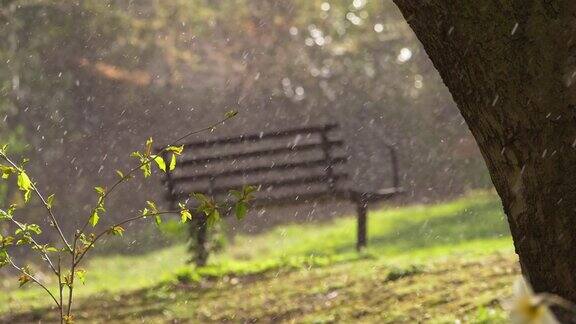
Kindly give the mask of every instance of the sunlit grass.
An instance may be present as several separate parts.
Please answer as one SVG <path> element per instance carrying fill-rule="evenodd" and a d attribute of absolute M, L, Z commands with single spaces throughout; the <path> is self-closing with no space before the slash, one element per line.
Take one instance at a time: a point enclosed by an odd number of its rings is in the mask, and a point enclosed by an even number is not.
<path fill-rule="evenodd" d="M 87 267 L 88 272 L 85 285 L 79 286 L 76 290 L 77 296 L 84 297 L 96 293 L 115 293 L 147 287 L 158 284 L 162 280 L 168 280 L 174 272 L 174 268 L 185 265 L 186 255 L 185 246 L 175 246 L 142 256 L 115 256 L 94 258 Z M 17 285 L 14 280 L 4 281 L 0 298 L 0 312 L 12 308 L 18 308 L 47 305 L 50 301 L 44 294 L 44 292 L 30 285 L 28 288 L 16 289 Z"/>
<path fill-rule="evenodd" d="M 80 299 L 95 295 L 113 295 L 155 286 L 164 282 L 173 281 L 179 276 L 194 280 L 204 277 L 219 277 L 227 275 L 242 275 L 268 272 L 272 270 L 284 272 L 301 268 L 344 269 L 349 266 L 350 271 L 367 268 L 425 264 L 455 257 L 469 259 L 502 251 L 511 251 L 512 246 L 507 227 L 497 197 L 490 193 L 475 193 L 454 201 L 430 206 L 422 205 L 389 209 L 385 208 L 369 213 L 369 247 L 359 255 L 355 250 L 356 221 L 353 217 L 340 218 L 327 223 L 281 226 L 267 233 L 255 236 L 240 236 L 222 253 L 213 257 L 210 266 L 200 270 L 196 270 L 186 265 L 187 255 L 185 246 L 180 245 L 138 256 L 115 256 L 93 258 L 87 267 L 88 273 L 86 286 L 77 288 Z M 48 305 L 49 301 L 37 288 L 16 289 L 13 281 L 4 280 L 0 298 L 0 312 L 28 310 Z"/>
<path fill-rule="evenodd" d="M 500 204 L 495 195 L 488 193 L 477 193 L 451 202 L 429 206 L 422 205 L 374 211 L 369 214 L 368 232 L 369 244 L 366 253 L 387 259 L 394 258 L 407 258 L 467 253 L 488 254 L 498 250 L 511 248 L 508 226 L 501 210 Z M 253 236 L 243 236 L 236 239 L 234 244 L 213 259 L 215 264 L 226 263 L 230 260 L 237 262 L 247 262 L 286 258 L 292 256 L 326 256 L 355 254 L 356 219 L 352 217 L 346 217 L 322 224 L 281 226 L 263 235 Z"/>

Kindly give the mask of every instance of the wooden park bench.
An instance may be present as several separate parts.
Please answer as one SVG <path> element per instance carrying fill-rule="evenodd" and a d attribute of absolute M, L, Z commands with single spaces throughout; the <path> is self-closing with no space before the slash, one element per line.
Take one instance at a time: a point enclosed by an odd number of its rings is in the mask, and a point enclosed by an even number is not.
<path fill-rule="evenodd" d="M 250 208 L 293 205 L 317 201 L 344 200 L 352 202 L 357 205 L 357 239 L 356 246 L 358 251 L 367 245 L 367 209 L 371 203 L 389 199 L 402 192 L 399 183 L 398 161 L 395 149 L 390 145 L 385 144 L 389 154 L 392 179 L 389 187 L 373 192 L 358 191 L 351 186 L 345 167 L 348 158 L 344 151 L 344 141 L 339 137 L 337 124 L 302 127 L 269 132 L 186 143 L 183 155 L 179 157 L 176 169 L 166 175 L 167 199 L 174 207 L 178 201 L 184 200 L 192 193 L 199 192 L 213 197 L 217 200 L 226 199 L 229 190 L 249 185 L 256 187 L 257 191 Z M 196 263 L 201 265 L 206 262 L 208 255 L 206 221 L 195 222 Z"/>

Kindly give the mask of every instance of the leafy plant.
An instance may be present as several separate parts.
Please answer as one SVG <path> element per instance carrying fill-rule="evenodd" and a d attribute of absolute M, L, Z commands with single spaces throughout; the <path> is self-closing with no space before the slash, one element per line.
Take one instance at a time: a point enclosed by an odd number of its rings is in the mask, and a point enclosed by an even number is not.
<path fill-rule="evenodd" d="M 254 189 L 249 187 L 230 193 L 235 199 L 231 206 L 216 203 L 213 198 L 197 193 L 191 195 L 197 202 L 197 208 L 189 209 L 186 203 L 179 203 L 177 210 L 160 210 L 154 200 L 147 200 L 144 207 L 138 214 L 109 226 L 98 226 L 107 213 L 106 204 L 109 197 L 124 183 L 134 178 L 138 171 L 142 172 L 144 178 L 151 177 L 154 164 L 160 171 L 167 172 L 175 170 L 177 157 L 182 154 L 184 146 L 177 146 L 181 141 L 195 134 L 213 129 L 235 116 L 237 112 L 229 112 L 223 119 L 214 124 L 202 129 L 188 133 L 155 152 L 152 138 L 147 140 L 143 151 L 132 152 L 131 157 L 138 159 L 138 165 L 126 172 L 117 169 L 118 180 L 109 187 L 95 186 L 96 202 L 82 226 L 75 230 L 74 234 L 70 239 L 64 234 L 60 225 L 61 218 L 57 217 L 53 208 L 56 199 L 54 195 L 45 196 L 39 189 L 36 183 L 25 170 L 26 158 L 20 163 L 15 162 L 8 156 L 7 145 L 0 148 L 0 178 L 6 180 L 15 177 L 17 188 L 22 192 L 24 204 L 29 203 L 34 195 L 44 208 L 49 220 L 48 226 L 57 233 L 59 238 L 57 242 L 40 243 L 39 236 L 44 230 L 39 224 L 27 223 L 15 215 L 19 206 L 11 205 L 5 209 L 0 209 L 0 222 L 11 222 L 16 229 L 8 235 L 0 235 L 0 268 L 10 266 L 19 272 L 18 282 L 21 287 L 31 283 L 37 284 L 50 296 L 60 313 L 60 323 L 72 323 L 74 319 L 72 308 L 74 300 L 74 291 L 77 282 L 85 283 L 87 272 L 81 266 L 87 254 L 101 238 L 107 235 L 123 237 L 125 224 L 144 219 L 153 219 L 158 226 L 166 215 L 177 215 L 181 222 L 185 223 L 201 213 L 208 217 L 208 224 L 212 226 L 221 219 L 221 214 L 233 210 L 239 220 L 246 216 L 248 204 Z M 58 285 L 58 292 L 53 292 L 28 265 L 18 265 L 9 252 L 14 246 L 23 246 L 37 253 L 57 279 Z"/>
<path fill-rule="evenodd" d="M 389 272 L 386 278 L 386 281 L 394 281 L 407 277 L 423 273 L 425 270 L 422 266 L 418 265 L 410 265 L 410 266 L 403 268 L 397 267 L 393 267 Z"/>

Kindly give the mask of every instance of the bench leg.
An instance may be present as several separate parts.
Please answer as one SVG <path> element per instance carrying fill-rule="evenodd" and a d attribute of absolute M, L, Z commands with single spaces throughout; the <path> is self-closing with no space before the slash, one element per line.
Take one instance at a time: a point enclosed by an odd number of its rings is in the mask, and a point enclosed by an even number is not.
<path fill-rule="evenodd" d="M 356 245 L 357 251 L 360 251 L 367 246 L 367 210 L 368 204 L 362 200 L 357 203 L 357 247 Z"/>
<path fill-rule="evenodd" d="M 190 227 L 190 236 L 193 243 L 191 247 L 193 252 L 194 256 L 193 262 L 198 266 L 202 266 L 206 265 L 208 259 L 209 253 L 207 245 L 208 239 L 208 230 L 207 226 L 206 217 L 203 215 L 191 222 Z"/>

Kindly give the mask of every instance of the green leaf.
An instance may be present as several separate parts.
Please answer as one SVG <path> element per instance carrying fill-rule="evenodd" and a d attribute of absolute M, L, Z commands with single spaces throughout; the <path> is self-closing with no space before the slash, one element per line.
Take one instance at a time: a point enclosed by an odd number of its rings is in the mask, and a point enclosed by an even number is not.
<path fill-rule="evenodd" d="M 244 196 L 246 197 L 250 195 L 251 194 L 256 191 L 256 187 L 254 186 L 244 186 L 243 188 Z"/>
<path fill-rule="evenodd" d="M 151 169 L 150 162 L 146 156 L 150 156 L 148 155 L 144 155 L 140 152 L 136 151 L 136 152 L 131 153 L 131 156 L 139 159 L 141 165 L 140 168 L 143 172 L 144 177 L 146 178 L 150 176 L 151 174 Z"/>
<path fill-rule="evenodd" d="M 51 209 L 52 208 L 55 196 L 54 194 L 50 194 L 52 195 L 48 196 L 46 201 L 48 209 Z"/>
<path fill-rule="evenodd" d="M 19 188 L 24 194 L 24 199 L 27 203 L 30 197 L 30 192 L 32 188 L 32 183 L 25 171 L 21 170 L 18 175 L 17 184 Z"/>
<path fill-rule="evenodd" d="M 189 210 L 185 209 L 180 210 L 181 220 L 182 223 L 186 223 L 187 221 L 192 219 L 192 215 Z"/>
<path fill-rule="evenodd" d="M 238 111 L 232 110 L 231 110 L 225 113 L 225 115 L 226 118 L 231 118 L 235 117 L 238 113 Z"/>
<path fill-rule="evenodd" d="M 157 213 L 158 211 L 158 209 L 156 203 L 153 201 L 146 201 L 146 203 L 149 209 L 152 213 Z"/>
<path fill-rule="evenodd" d="M 6 236 L 2 238 L 0 236 L 0 247 L 2 247 L 2 248 L 10 246 L 14 244 L 14 237 L 12 236 Z"/>
<path fill-rule="evenodd" d="M 192 193 L 192 197 L 193 197 L 199 202 L 202 204 L 208 204 L 210 201 L 210 199 L 205 195 L 201 193 Z"/>
<path fill-rule="evenodd" d="M 146 178 L 150 177 L 152 173 L 151 172 L 151 167 L 150 163 L 144 163 L 140 168 L 143 172 L 144 177 Z"/>
<path fill-rule="evenodd" d="M 158 166 L 158 168 L 164 172 L 166 172 L 166 164 L 163 158 L 157 155 L 152 155 L 151 157 Z"/>
<path fill-rule="evenodd" d="M 45 253 L 46 252 L 58 252 L 58 249 L 54 247 L 51 247 L 47 245 L 45 245 L 43 249 Z"/>
<path fill-rule="evenodd" d="M 248 205 L 244 201 L 240 201 L 236 203 L 235 210 L 236 217 L 238 220 L 242 220 L 246 215 L 248 210 Z"/>
<path fill-rule="evenodd" d="M 19 189 L 23 191 L 27 191 L 31 189 L 32 185 L 31 181 L 27 174 L 26 175 L 25 171 L 20 171 L 18 177 L 17 186 L 18 184 Z"/>
<path fill-rule="evenodd" d="M 220 219 L 220 214 L 218 210 L 219 209 L 213 209 L 209 215 L 208 216 L 207 223 L 208 227 L 213 227 Z"/>
<path fill-rule="evenodd" d="M 4 249 L 0 249 L 0 269 L 9 263 L 9 257 L 8 252 Z"/>
<path fill-rule="evenodd" d="M 100 218 L 98 212 L 99 211 L 94 210 L 91 216 L 90 217 L 89 222 L 94 228 L 98 223 Z"/>
<path fill-rule="evenodd" d="M 112 226 L 108 232 L 109 234 L 117 236 L 123 236 L 123 234 L 125 230 L 123 227 L 119 226 Z"/>
<path fill-rule="evenodd" d="M 15 172 L 15 170 L 13 167 L 4 165 L 0 165 L 1 178 L 5 180 L 7 180 L 11 174 Z"/>
<path fill-rule="evenodd" d="M 5 211 L 1 209 L 0 210 L 0 221 L 3 220 L 8 220 L 12 218 L 12 215 Z"/>
<path fill-rule="evenodd" d="M 123 179 L 124 177 L 123 171 L 122 173 L 120 170 L 117 170 L 115 171 L 117 175 L 118 175 L 120 179 Z"/>
<path fill-rule="evenodd" d="M 31 192 L 32 191 L 27 191 L 25 192 L 24 193 L 24 201 L 27 202 L 30 200 Z"/>
<path fill-rule="evenodd" d="M 102 197 L 103 196 L 107 193 L 106 192 L 105 188 L 101 187 L 98 187 L 98 186 L 94 188 L 95 190 L 98 194 L 98 195 Z"/>
<path fill-rule="evenodd" d="M 183 154 L 182 153 L 184 149 L 184 147 L 183 145 L 181 146 L 170 146 L 166 148 L 167 153 L 168 152 L 172 152 L 177 155 Z"/>
<path fill-rule="evenodd" d="M 29 233 L 27 233 L 22 236 L 16 241 L 16 245 L 19 246 L 31 244 L 31 237 Z"/>
<path fill-rule="evenodd" d="M 142 152 L 136 151 L 134 152 L 133 152 L 129 155 L 132 157 L 141 159 L 144 156 L 140 153 Z"/>
<path fill-rule="evenodd" d="M 83 233 L 81 233 L 79 237 L 79 240 L 86 246 L 90 245 L 91 243 L 91 238 L 89 238 Z"/>
<path fill-rule="evenodd" d="M 169 167 L 169 171 L 173 171 L 175 169 L 176 165 L 176 154 L 173 154 L 171 158 L 171 159 Z"/>
<path fill-rule="evenodd" d="M 156 215 L 155 218 L 156 225 L 158 225 L 159 226 L 162 222 L 162 217 L 161 219 L 160 215 Z"/>
<path fill-rule="evenodd" d="M 145 144 L 146 149 L 145 154 L 146 156 L 150 156 L 152 153 L 153 146 L 152 148 L 153 143 L 153 139 L 150 137 L 146 142 L 146 146 Z"/>
<path fill-rule="evenodd" d="M 32 232 L 38 235 L 41 234 L 42 231 L 39 225 L 35 224 L 29 224 L 31 225 L 27 225 L 26 228 L 27 231 Z"/>
<path fill-rule="evenodd" d="M 84 284 L 85 284 L 86 276 L 86 270 L 82 269 L 79 269 L 75 271 L 76 276 L 81 283 Z"/>

